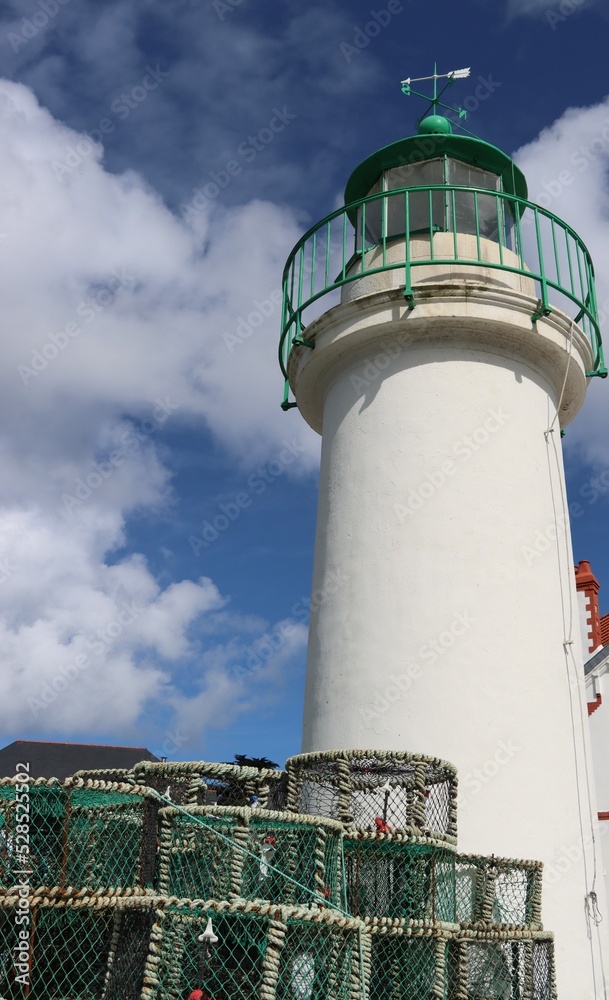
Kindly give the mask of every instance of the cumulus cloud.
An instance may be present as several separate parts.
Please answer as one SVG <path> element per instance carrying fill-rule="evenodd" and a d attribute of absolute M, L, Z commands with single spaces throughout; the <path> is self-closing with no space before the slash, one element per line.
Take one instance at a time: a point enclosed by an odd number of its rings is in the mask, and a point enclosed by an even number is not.
<path fill-rule="evenodd" d="M 227 690 L 242 711 L 268 683 L 268 669 L 252 674 L 249 682 L 220 675 L 212 656 L 232 663 L 252 639 L 252 620 L 231 610 L 210 579 L 176 581 L 163 589 L 140 554 L 122 555 L 126 519 L 137 510 L 169 509 L 174 497 L 161 439 L 166 428 L 204 427 L 245 468 L 280 451 L 285 432 L 278 406 L 281 387 L 274 361 L 279 320 L 276 291 L 285 255 L 300 233 L 290 212 L 261 201 L 226 210 L 206 206 L 185 225 L 137 173 L 109 174 L 104 168 L 102 149 L 52 117 L 24 85 L 0 82 L 0 220 L 0 276 L 3 364 L 0 370 L 0 461 L 3 475 L 0 514 L 0 721 L 7 732 L 132 732 L 142 719 L 171 705 L 177 716 L 189 716 L 186 694 L 212 707 L 216 725 L 229 718 Z M 301 427 L 296 474 L 315 466 L 317 441 Z M 303 645 L 298 630 L 277 656 L 290 659 Z M 227 346 L 242 319 L 251 331 Z"/>
<path fill-rule="evenodd" d="M 596 270 L 597 295 L 601 317 L 601 331 L 609 342 L 609 263 L 606 250 L 609 240 L 609 97 L 589 108 L 570 108 L 532 142 L 518 150 L 515 157 L 527 176 L 530 199 L 546 207 L 571 225 L 589 247 Z M 594 379 L 589 389 L 585 407 L 570 428 L 565 440 L 567 451 L 592 465 L 609 465 L 609 441 L 598 429 L 606 427 L 609 416 L 609 394 L 606 380 Z"/>
<path fill-rule="evenodd" d="M 332 0 L 303 6 L 298 0 L 282 0 L 262 22 L 254 5 L 217 5 L 189 0 L 148 0 L 144 5 L 126 0 L 84 0 L 63 4 L 47 22 L 36 4 L 37 28 L 17 1 L 0 9 L 0 33 L 4 39 L 4 73 L 29 85 L 54 115 L 85 131 L 95 130 L 103 119 L 111 120 L 112 131 L 107 134 L 107 158 L 111 171 L 120 172 L 134 163 L 174 208 L 186 191 L 201 185 L 233 158 L 238 144 L 267 126 L 281 95 L 291 94 L 289 111 L 298 115 L 288 133 L 278 141 L 299 151 L 296 155 L 280 156 L 269 150 L 262 152 L 220 196 L 225 205 L 261 196 L 293 202 L 313 184 L 330 200 L 342 178 L 332 173 L 345 150 L 354 149 L 354 159 L 361 154 L 361 140 L 348 115 L 327 116 L 328 102 L 343 99 L 372 100 L 373 86 L 383 79 L 384 69 L 371 47 L 347 63 L 338 46 L 354 41 L 353 11 Z M 163 75 L 159 86 L 128 104 L 121 98 L 141 86 L 153 51 L 164 51 L 158 68 Z M 157 49 L 150 38 L 171 39 L 171 44 Z"/>

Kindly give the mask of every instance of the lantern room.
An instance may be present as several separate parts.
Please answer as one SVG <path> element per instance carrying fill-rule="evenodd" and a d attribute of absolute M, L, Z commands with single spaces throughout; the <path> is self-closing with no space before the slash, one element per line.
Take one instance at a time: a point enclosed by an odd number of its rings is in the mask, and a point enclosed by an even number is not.
<path fill-rule="evenodd" d="M 454 134 L 450 120 L 434 113 L 421 121 L 417 135 L 396 142 L 376 152 L 357 167 L 348 181 L 344 197 L 349 217 L 356 230 L 356 249 L 374 246 L 383 240 L 403 236 L 407 231 L 411 237 L 442 232 L 456 232 L 499 242 L 508 249 L 515 249 L 515 216 L 522 213 L 517 204 L 497 196 L 506 194 L 526 200 L 527 186 L 524 176 L 512 159 L 499 149 L 477 138 Z M 411 191 L 405 206 L 404 189 Z"/>

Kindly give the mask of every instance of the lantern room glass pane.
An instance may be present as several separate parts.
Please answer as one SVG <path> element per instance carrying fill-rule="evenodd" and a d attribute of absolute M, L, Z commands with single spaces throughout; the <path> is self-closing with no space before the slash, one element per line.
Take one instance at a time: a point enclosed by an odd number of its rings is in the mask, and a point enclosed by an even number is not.
<path fill-rule="evenodd" d="M 361 205 L 357 211 L 356 251 L 378 244 L 382 238 L 382 218 L 384 199 L 380 198 L 366 204 L 365 209 Z M 381 175 L 369 191 L 367 197 L 380 193 L 383 189 L 383 176 Z"/>
<path fill-rule="evenodd" d="M 412 235 L 446 230 L 445 194 L 441 191 L 413 191 L 408 195 L 409 209 L 409 228 Z M 445 184 L 445 163 L 443 157 L 423 162 L 404 165 L 390 169 L 385 172 L 385 190 L 389 191 L 405 187 L 414 188 Z M 387 198 L 387 237 L 391 238 L 405 234 L 406 197 L 403 193 Z"/>
<path fill-rule="evenodd" d="M 448 184 L 472 187 L 487 188 L 494 191 L 500 191 L 502 186 L 500 176 L 489 171 L 483 170 L 475 166 L 451 158 L 447 158 L 447 175 L 446 180 Z"/>
<path fill-rule="evenodd" d="M 509 249 L 513 248 L 514 217 L 511 204 L 490 194 L 477 193 L 464 191 L 456 191 L 449 201 L 448 210 L 449 229 L 461 234 L 472 235 L 498 242 Z"/>
<path fill-rule="evenodd" d="M 414 187 L 441 184 L 445 184 L 445 174 L 444 157 L 426 161 L 402 165 L 385 171 L 385 190 L 392 190 L 407 187 Z"/>
<path fill-rule="evenodd" d="M 357 215 L 356 251 L 379 244 L 384 240 L 402 237 L 406 230 L 407 202 L 410 237 L 432 232 L 455 232 L 490 239 L 510 249 L 513 244 L 514 217 L 511 203 L 494 197 L 490 192 L 502 192 L 502 181 L 499 175 L 449 157 L 440 157 L 429 160 L 392 167 L 385 171 L 369 191 L 369 196 L 386 191 L 388 196 L 378 198 L 359 208 Z M 452 190 L 455 186 L 487 189 L 489 194 Z M 446 186 L 447 190 L 416 190 L 435 186 Z M 407 195 L 402 189 L 408 189 Z"/>

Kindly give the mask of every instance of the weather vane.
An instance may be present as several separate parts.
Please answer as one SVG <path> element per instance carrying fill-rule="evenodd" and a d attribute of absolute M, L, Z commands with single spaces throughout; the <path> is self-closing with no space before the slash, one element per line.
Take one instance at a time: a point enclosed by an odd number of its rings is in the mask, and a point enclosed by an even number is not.
<path fill-rule="evenodd" d="M 428 107 L 424 113 L 417 121 L 417 126 L 429 114 L 436 114 L 439 106 L 458 115 L 458 119 L 467 120 L 467 111 L 459 106 L 455 107 L 443 103 L 441 98 L 451 86 L 455 80 L 465 79 L 470 76 L 470 68 L 455 70 L 442 74 L 437 74 L 437 64 L 434 64 L 434 71 L 433 75 L 417 78 L 407 78 L 401 82 L 402 92 L 408 96 L 414 95 L 430 102 Z M 433 96 L 431 97 L 412 88 L 411 84 L 421 82 L 433 79 Z M 447 80 L 445 84 L 438 94 L 438 80 Z"/>

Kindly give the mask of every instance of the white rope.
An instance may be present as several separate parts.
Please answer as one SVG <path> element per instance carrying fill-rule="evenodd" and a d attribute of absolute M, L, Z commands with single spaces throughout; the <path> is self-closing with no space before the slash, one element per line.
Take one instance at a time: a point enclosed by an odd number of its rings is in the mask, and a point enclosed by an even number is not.
<path fill-rule="evenodd" d="M 585 887 L 584 903 L 590 951 L 594 990 L 596 995 L 596 961 L 594 950 L 592 927 L 596 926 L 597 930 L 604 1000 L 608 998 L 604 965 L 600 943 L 599 925 L 603 918 L 599 910 L 596 891 L 597 869 L 597 849 L 589 765 L 585 733 L 583 729 L 585 712 L 582 696 L 582 681 L 578 665 L 573 654 L 573 603 L 571 599 L 571 588 L 565 582 L 560 549 L 560 530 L 551 464 L 548 462 L 550 487 L 554 516 L 561 604 L 564 632 L 563 645 L 568 688 L 575 774 Z M 567 571 L 571 571 L 572 554 L 568 534 L 568 508 L 554 432 L 554 426 L 559 417 L 572 358 L 572 349 L 575 323 L 571 320 L 568 360 L 554 419 L 544 434 L 547 446 L 551 443 L 558 475 Z M 576 686 L 580 719 L 582 731 L 583 768 L 585 779 L 593 857 L 593 870 L 592 885 L 590 889 L 584 830 L 584 809 L 580 779 L 580 754 L 578 748 L 577 730 L 570 663 L 573 669 L 573 682 Z"/>

